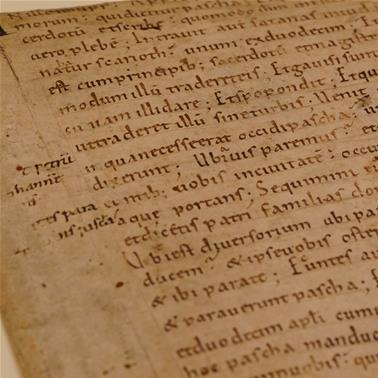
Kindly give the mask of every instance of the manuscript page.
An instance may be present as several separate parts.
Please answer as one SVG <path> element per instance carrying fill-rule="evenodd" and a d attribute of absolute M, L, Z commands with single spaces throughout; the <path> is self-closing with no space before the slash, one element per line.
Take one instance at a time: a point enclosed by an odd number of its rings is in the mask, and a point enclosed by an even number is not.
<path fill-rule="evenodd" d="M 377 377 L 378 196 L 378 92 L 378 3 L 373 1 L 299 0 L 255 1 L 234 0 L 194 1 L 137 0 L 63 9 L 1 14 L 2 120 L 2 210 L 1 303 L 2 315 L 23 375 L 28 378 L 80 378 L 109 377 L 158 378 L 235 377 L 250 378 L 315 377 Z"/>

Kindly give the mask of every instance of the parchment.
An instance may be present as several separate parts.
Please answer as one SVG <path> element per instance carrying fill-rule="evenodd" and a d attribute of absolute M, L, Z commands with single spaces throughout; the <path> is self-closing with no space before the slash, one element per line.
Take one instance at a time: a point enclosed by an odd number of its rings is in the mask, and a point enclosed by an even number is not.
<path fill-rule="evenodd" d="M 375 377 L 377 373 L 378 204 L 377 65 L 378 11 L 377 2 L 308 1 L 140 1 L 101 4 L 68 9 L 1 14 L 2 124 L 2 207 L 1 310 L 20 368 L 27 378 L 170 377 Z"/>

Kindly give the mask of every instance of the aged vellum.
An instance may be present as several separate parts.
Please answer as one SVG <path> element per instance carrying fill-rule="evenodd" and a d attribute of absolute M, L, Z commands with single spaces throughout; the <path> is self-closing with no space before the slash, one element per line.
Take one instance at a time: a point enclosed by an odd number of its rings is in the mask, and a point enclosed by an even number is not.
<path fill-rule="evenodd" d="M 56 10 L 1 14 L 2 120 L 2 284 L 1 309 L 20 368 L 26 378 L 93 378 L 101 377 L 166 378 L 225 377 L 255 378 L 314 377 L 372 378 L 378 375 L 377 341 L 378 233 L 378 116 L 378 3 L 374 1 L 304 0 L 251 1 L 233 0 L 197 1 L 138 0 Z"/>

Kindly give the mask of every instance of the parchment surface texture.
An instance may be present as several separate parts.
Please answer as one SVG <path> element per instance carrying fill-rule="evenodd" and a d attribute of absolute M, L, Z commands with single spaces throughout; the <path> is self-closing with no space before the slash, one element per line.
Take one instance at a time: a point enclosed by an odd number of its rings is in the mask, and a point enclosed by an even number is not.
<path fill-rule="evenodd" d="M 71 8 L 0 14 L 1 78 L 2 207 L 1 310 L 20 367 L 25 378 L 288 378 L 374 378 L 378 376 L 377 329 L 378 248 L 378 92 L 378 2 L 326 0 L 213 0 L 137 0 Z"/>

